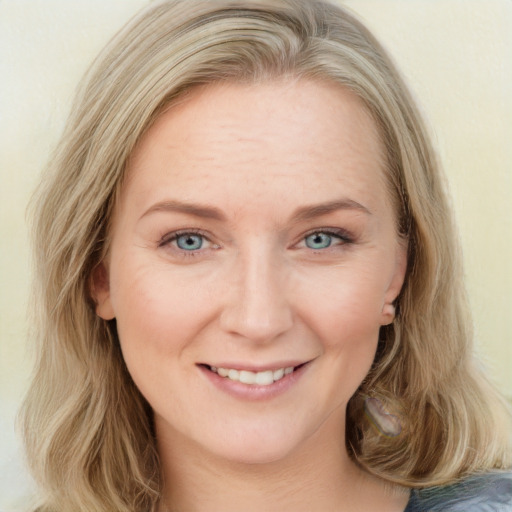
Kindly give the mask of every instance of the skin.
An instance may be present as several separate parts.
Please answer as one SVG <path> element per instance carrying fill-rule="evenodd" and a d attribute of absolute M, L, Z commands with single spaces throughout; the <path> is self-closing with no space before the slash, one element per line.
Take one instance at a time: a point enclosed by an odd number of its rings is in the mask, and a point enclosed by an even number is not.
<path fill-rule="evenodd" d="M 385 186 L 383 149 L 375 124 L 355 95 L 336 85 L 309 81 L 285 80 L 256 85 L 218 84 L 198 88 L 160 117 L 142 139 L 130 159 L 127 177 L 113 216 L 110 253 L 96 273 L 94 288 L 98 314 L 105 319 L 116 318 L 124 359 L 135 382 L 152 407 L 166 493 L 160 510 L 271 510 L 401 511 L 408 496 L 391 490 L 359 469 L 348 457 L 344 444 L 345 406 L 369 370 L 375 354 L 380 327 L 393 321 L 392 303 L 402 287 L 406 264 L 406 244 L 397 236 L 395 216 Z M 274 367 L 285 361 L 308 362 L 299 378 L 282 393 L 258 401 L 229 394 L 212 384 L 202 364 Z M 321 248 L 312 234 L 336 230 L 320 237 L 331 245 Z M 176 238 L 175 231 L 192 232 L 196 238 Z M 202 244 L 200 249 L 187 250 L 186 241 Z M 191 210 L 191 202 L 204 210 Z"/>

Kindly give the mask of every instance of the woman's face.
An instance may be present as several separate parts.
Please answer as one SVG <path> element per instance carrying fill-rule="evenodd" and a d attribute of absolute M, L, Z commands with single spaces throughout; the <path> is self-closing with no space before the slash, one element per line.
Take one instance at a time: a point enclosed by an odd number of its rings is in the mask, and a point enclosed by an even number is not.
<path fill-rule="evenodd" d="M 341 442 L 347 402 L 365 377 L 374 359 L 380 327 L 393 321 L 389 305 L 399 293 L 405 270 L 405 248 L 396 235 L 394 213 L 386 190 L 383 149 L 375 125 L 355 96 L 336 85 L 307 81 L 284 81 L 255 85 L 220 84 L 196 89 L 182 102 L 163 114 L 145 135 L 133 153 L 112 224 L 110 252 L 94 283 L 98 314 L 105 319 L 116 318 L 121 347 L 130 375 L 153 409 L 157 437 L 235 461 L 250 462 L 274 461 L 315 446 L 316 441 Z"/>

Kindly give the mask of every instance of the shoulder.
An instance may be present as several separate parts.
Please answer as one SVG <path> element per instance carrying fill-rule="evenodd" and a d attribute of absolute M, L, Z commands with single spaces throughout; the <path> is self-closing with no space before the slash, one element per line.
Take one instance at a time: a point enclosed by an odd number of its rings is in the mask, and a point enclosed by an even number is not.
<path fill-rule="evenodd" d="M 451 485 L 421 489 L 416 489 L 411 492 L 411 497 L 408 505 L 404 512 L 512 512 L 512 473 L 504 472 L 494 472 L 486 474 L 476 475 Z"/>

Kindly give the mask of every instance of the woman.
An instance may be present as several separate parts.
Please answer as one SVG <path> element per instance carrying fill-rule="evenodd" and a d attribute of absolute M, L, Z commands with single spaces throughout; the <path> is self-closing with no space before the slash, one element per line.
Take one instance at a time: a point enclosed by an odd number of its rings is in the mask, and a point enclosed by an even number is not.
<path fill-rule="evenodd" d="M 434 152 L 410 94 L 384 51 L 369 32 L 348 13 L 327 3 L 290 0 L 225 1 L 166 2 L 150 8 L 130 23 L 101 54 L 79 92 L 67 129 L 44 179 L 34 213 L 39 346 L 36 374 L 23 411 L 28 460 L 45 494 L 44 511 L 299 510 L 387 511 L 512 509 L 508 411 L 474 363 L 458 251 Z"/>

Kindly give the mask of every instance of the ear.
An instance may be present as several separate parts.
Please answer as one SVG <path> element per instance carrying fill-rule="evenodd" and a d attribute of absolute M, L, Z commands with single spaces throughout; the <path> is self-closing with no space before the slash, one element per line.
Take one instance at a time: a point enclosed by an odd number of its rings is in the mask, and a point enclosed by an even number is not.
<path fill-rule="evenodd" d="M 386 291 L 381 316 L 381 325 L 389 325 L 394 321 L 396 312 L 394 303 L 402 288 L 404 282 L 407 269 L 408 243 L 404 240 L 400 240 L 397 245 L 395 261 L 395 267 L 393 275 L 387 290 Z"/>
<path fill-rule="evenodd" d="M 108 269 L 104 262 L 100 262 L 94 269 L 91 275 L 91 295 L 96 305 L 96 314 L 105 320 L 112 320 L 115 316 L 111 300 L 110 291 L 110 281 Z"/>

